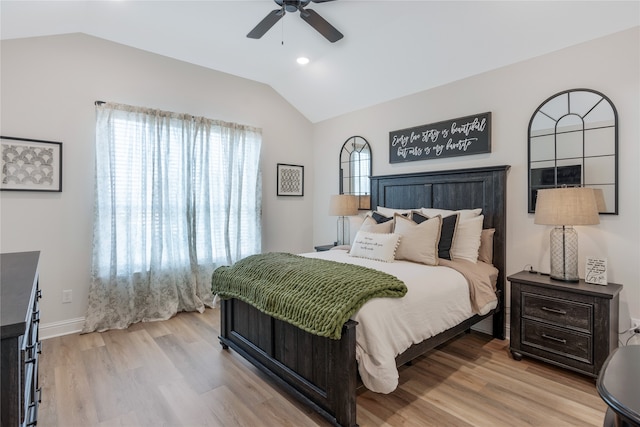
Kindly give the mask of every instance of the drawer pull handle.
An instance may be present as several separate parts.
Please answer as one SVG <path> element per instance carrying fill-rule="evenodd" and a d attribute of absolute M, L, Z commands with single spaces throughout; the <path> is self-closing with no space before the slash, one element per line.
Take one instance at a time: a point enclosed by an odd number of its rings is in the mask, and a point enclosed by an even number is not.
<path fill-rule="evenodd" d="M 544 311 L 552 312 L 553 313 L 557 314 L 566 315 L 567 313 L 566 311 L 558 309 L 546 307 L 547 306 L 543 306 L 540 308 Z"/>
<path fill-rule="evenodd" d="M 542 336 L 543 338 L 557 342 L 564 344 L 568 343 L 567 342 L 566 339 L 563 339 L 547 335 L 543 333 Z"/>

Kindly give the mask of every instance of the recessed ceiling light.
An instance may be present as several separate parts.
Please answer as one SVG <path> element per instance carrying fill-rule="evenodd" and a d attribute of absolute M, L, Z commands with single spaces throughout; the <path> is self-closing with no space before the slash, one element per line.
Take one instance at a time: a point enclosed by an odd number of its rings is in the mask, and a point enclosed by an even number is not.
<path fill-rule="evenodd" d="M 309 63 L 309 58 L 305 57 L 301 57 L 297 58 L 297 63 L 301 65 L 305 65 Z"/>

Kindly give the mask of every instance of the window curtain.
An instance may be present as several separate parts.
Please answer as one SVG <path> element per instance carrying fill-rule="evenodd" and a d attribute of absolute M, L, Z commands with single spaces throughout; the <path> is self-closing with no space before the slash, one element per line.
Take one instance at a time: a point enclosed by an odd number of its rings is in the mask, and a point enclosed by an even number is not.
<path fill-rule="evenodd" d="M 168 319 L 180 311 L 202 311 L 212 305 L 211 276 L 214 269 L 221 265 L 229 265 L 241 258 L 261 252 L 261 184 L 259 166 L 262 133 L 259 129 L 192 116 L 110 103 L 96 105 L 95 190 L 92 269 L 88 308 L 83 332 L 125 328 L 136 322 Z"/>

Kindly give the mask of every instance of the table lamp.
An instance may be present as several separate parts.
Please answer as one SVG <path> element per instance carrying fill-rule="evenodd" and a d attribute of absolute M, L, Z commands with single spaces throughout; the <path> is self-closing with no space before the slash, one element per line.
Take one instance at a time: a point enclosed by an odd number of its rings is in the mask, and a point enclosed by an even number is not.
<path fill-rule="evenodd" d="M 350 230 L 349 226 L 350 222 L 347 216 L 357 215 L 358 211 L 358 200 L 356 196 L 352 195 L 346 195 L 343 194 L 339 195 L 332 195 L 330 201 L 329 214 L 333 216 L 338 216 L 337 225 L 337 245 L 348 245 L 350 242 Z"/>
<path fill-rule="evenodd" d="M 604 198 L 604 194 L 603 190 L 598 188 L 593 189 L 596 200 L 598 211 L 600 213 L 606 212 L 606 203 Z"/>
<path fill-rule="evenodd" d="M 578 235 L 572 226 L 579 225 L 593 225 L 599 223 L 598 209 L 595 194 L 593 188 L 579 187 L 566 188 L 544 189 L 538 191 L 536 204 L 534 224 L 551 225 L 555 226 L 550 233 L 550 278 L 568 282 L 579 282 L 578 271 Z"/>

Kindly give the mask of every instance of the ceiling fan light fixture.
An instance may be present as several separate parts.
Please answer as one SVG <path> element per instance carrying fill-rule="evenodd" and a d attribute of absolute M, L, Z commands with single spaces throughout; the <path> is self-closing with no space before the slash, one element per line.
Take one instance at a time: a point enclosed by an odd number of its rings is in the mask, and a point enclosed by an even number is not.
<path fill-rule="evenodd" d="M 341 33 L 328 22 L 312 9 L 304 9 L 310 2 L 319 3 L 331 2 L 336 0 L 273 0 L 280 8 L 272 11 L 247 34 L 247 38 L 259 39 L 283 17 L 287 13 L 292 13 L 298 11 L 300 17 L 329 41 L 333 43 L 343 38 L 343 34 Z"/>
<path fill-rule="evenodd" d="M 310 62 L 309 58 L 302 56 L 300 57 L 298 57 L 297 60 L 296 60 L 299 65 L 306 65 Z"/>

